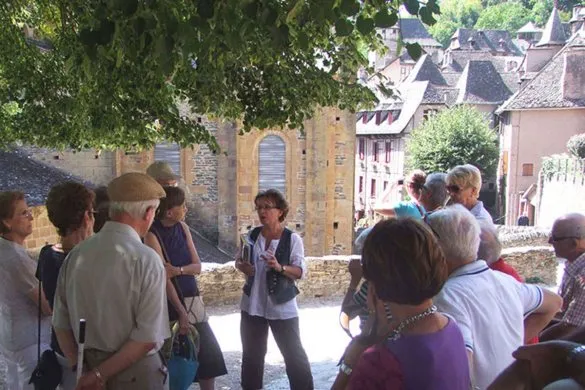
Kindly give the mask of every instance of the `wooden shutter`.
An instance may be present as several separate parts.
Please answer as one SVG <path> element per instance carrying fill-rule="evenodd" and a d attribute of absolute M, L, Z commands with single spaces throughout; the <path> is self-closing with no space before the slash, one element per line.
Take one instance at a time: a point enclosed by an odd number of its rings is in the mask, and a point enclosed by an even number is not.
<path fill-rule="evenodd" d="M 268 135 L 259 143 L 259 158 L 258 162 L 259 176 L 259 181 L 258 186 L 260 191 L 273 188 L 278 190 L 286 197 L 286 147 L 282 138 L 275 135 Z"/>
<path fill-rule="evenodd" d="M 175 143 L 163 142 L 155 145 L 154 152 L 154 161 L 166 161 L 170 166 L 176 174 L 181 175 L 181 149 L 179 145 Z"/>

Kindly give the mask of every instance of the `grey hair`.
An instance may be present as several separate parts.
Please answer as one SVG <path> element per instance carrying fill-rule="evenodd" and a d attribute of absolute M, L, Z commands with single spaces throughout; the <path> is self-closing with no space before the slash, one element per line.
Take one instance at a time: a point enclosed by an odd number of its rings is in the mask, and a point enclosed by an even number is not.
<path fill-rule="evenodd" d="M 498 233 L 494 225 L 488 221 L 484 220 L 478 221 L 480 228 L 480 243 L 478 251 L 478 259 L 486 260 L 485 261 L 490 264 L 496 261 L 500 258 L 502 250 L 502 245 L 498 237 Z"/>
<path fill-rule="evenodd" d="M 424 188 L 429 194 L 429 201 L 436 207 L 441 207 L 445 205 L 449 196 L 447 190 L 447 174 L 443 173 L 433 173 L 428 175 L 425 182 Z"/>
<path fill-rule="evenodd" d="M 123 201 L 109 201 L 109 217 L 112 219 L 124 213 L 129 214 L 132 218 L 137 219 L 142 219 L 149 208 L 158 208 L 161 200 L 155 199 L 154 200 L 140 201 L 135 202 Z"/>
<path fill-rule="evenodd" d="M 476 219 L 464 206 L 457 204 L 435 212 L 430 215 L 428 219 L 428 223 L 438 235 L 440 244 L 446 257 L 447 261 L 453 265 L 458 265 L 468 263 L 477 259 L 477 255 L 480 238 L 480 226 Z"/>

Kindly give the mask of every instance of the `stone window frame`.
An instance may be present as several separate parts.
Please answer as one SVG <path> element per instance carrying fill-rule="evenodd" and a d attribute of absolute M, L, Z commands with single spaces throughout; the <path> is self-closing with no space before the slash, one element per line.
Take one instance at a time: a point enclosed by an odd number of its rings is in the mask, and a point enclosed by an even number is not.
<path fill-rule="evenodd" d="M 283 141 L 285 150 L 285 193 L 282 193 L 291 205 L 291 190 L 294 184 L 291 182 L 292 174 L 291 170 L 293 164 L 288 163 L 291 161 L 292 155 L 291 155 L 293 146 L 287 134 L 283 132 L 274 130 L 264 130 L 260 136 L 254 142 L 254 169 L 256 172 L 255 179 L 252 184 L 256 195 L 260 189 L 260 146 L 263 140 L 270 136 L 277 136 Z"/>

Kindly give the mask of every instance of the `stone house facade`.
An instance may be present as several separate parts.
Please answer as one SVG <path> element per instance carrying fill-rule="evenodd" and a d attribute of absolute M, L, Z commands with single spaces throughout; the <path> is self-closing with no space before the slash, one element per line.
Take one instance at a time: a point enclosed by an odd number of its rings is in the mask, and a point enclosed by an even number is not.
<path fill-rule="evenodd" d="M 105 185 L 113 178 L 126 172 L 143 171 L 156 159 L 167 159 L 180 174 L 188 191 L 189 209 L 187 223 L 198 233 L 229 256 L 236 252 L 240 234 L 259 223 L 254 208 L 253 200 L 258 190 L 275 187 L 283 191 L 290 205 L 290 211 L 286 221 L 288 227 L 303 237 L 307 255 L 318 256 L 333 254 L 350 254 L 353 240 L 352 207 L 354 165 L 355 125 L 354 114 L 326 107 L 317 111 L 316 115 L 305 123 L 304 130 L 276 130 L 256 131 L 240 136 L 238 126 L 230 122 L 208 120 L 202 116 L 201 121 L 216 138 L 223 152 L 216 155 L 205 145 L 195 145 L 191 148 L 182 149 L 175 145 L 161 143 L 152 150 L 138 152 L 112 151 L 97 155 L 93 152 L 59 152 L 35 148 L 27 149 L 35 158 L 84 178 L 88 177 L 97 185 Z"/>

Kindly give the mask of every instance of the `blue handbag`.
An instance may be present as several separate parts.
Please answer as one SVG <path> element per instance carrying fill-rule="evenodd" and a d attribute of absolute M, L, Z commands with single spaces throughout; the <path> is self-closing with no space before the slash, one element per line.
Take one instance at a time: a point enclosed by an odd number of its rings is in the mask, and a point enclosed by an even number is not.
<path fill-rule="evenodd" d="M 196 330 L 191 326 L 188 335 L 178 335 L 178 324 L 173 325 L 172 348 L 171 356 L 168 362 L 168 369 L 170 382 L 169 383 L 170 390 L 187 390 L 193 383 L 199 364 L 197 359 L 198 349 L 197 343 L 198 339 Z"/>

